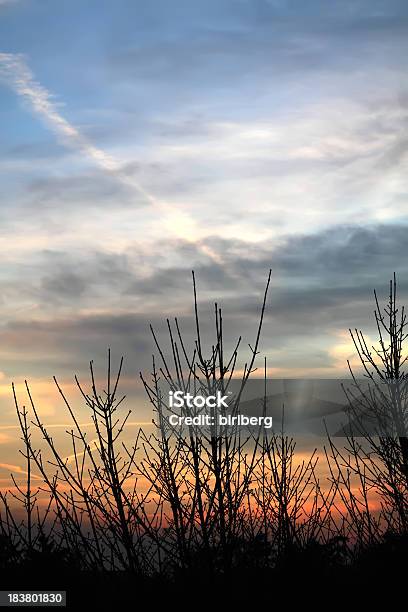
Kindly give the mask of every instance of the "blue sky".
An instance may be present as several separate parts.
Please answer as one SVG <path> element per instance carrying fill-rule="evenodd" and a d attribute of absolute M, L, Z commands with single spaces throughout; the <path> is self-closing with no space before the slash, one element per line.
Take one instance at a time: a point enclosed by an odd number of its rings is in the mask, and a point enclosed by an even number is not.
<path fill-rule="evenodd" d="M 10 380 L 30 377 L 41 388 L 54 372 L 64 377 L 84 368 L 91 357 L 102 358 L 108 344 L 129 358 L 129 375 L 147 366 L 152 347 L 146 326 L 151 319 L 162 330 L 164 317 L 178 314 L 191 324 L 191 267 L 197 271 L 204 314 L 214 299 L 224 302 L 232 336 L 243 331 L 250 341 L 255 324 L 256 309 L 269 268 L 273 269 L 272 293 L 266 323 L 263 349 L 277 375 L 332 375 L 341 371 L 352 351 L 347 335 L 348 326 L 370 325 L 372 287 L 386 288 L 388 277 L 397 270 L 404 294 L 408 269 L 406 261 L 408 80 L 408 5 L 404 2 L 286 2 L 262 0 L 200 1 L 88 1 L 0 0 L 0 155 L 1 189 L 0 231 L 4 254 L 0 268 L 2 321 L 0 331 L 2 395 L 7 401 Z"/>

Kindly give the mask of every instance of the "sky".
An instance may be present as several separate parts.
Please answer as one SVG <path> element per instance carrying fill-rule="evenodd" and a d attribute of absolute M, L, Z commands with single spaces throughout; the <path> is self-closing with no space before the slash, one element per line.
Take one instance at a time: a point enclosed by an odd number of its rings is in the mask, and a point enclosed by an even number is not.
<path fill-rule="evenodd" d="M 153 345 L 148 324 L 152 323 L 166 348 L 166 318 L 177 315 L 188 337 L 193 324 L 191 269 L 196 272 L 203 329 L 209 339 L 214 301 L 222 305 L 228 342 L 242 333 L 244 344 L 253 340 L 268 270 L 273 269 L 261 348 L 273 377 L 335 377 L 346 372 L 346 360 L 354 355 L 347 328 L 358 326 L 372 336 L 373 288 L 385 297 L 389 278 L 396 271 L 403 299 L 408 289 L 407 239 L 408 3 L 388 1 L 174 0 L 87 0 L 0 0 L 0 238 L 2 246 L 0 269 L 0 396 L 3 426 L 15 422 L 9 384 L 15 380 L 20 394 L 26 377 L 43 412 L 56 423 L 63 420 L 59 398 L 50 388 L 55 374 L 74 397 L 73 374 L 86 375 L 90 358 L 103 376 L 107 348 L 111 346 L 114 358 L 125 357 L 124 387 L 130 394 L 138 385 L 138 371 L 149 372 Z"/>

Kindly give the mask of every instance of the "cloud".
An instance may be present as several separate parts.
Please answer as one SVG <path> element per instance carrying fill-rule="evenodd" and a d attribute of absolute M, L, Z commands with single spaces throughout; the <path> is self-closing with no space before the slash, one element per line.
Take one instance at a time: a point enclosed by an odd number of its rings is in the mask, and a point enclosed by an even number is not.
<path fill-rule="evenodd" d="M 153 269 L 140 267 L 140 254 L 135 248 L 120 256 L 106 252 L 85 252 L 81 254 L 45 252 L 38 263 L 41 267 L 40 282 L 29 288 L 30 278 L 24 279 L 19 288 L 20 300 L 28 290 L 37 298 L 38 310 L 5 323 L 0 331 L 1 353 L 11 373 L 22 374 L 27 369 L 42 376 L 53 373 L 63 374 L 83 368 L 91 358 L 103 359 L 109 345 L 116 356 L 124 354 L 131 370 L 148 370 L 154 346 L 149 329 L 151 322 L 168 349 L 166 319 L 178 316 L 189 347 L 193 340 L 194 320 L 192 297 L 191 266 L 195 269 L 198 286 L 200 316 L 203 324 L 203 336 L 210 345 L 214 340 L 213 309 L 215 300 L 223 308 L 227 347 L 231 347 L 241 333 L 247 342 L 251 342 L 257 321 L 268 269 L 272 266 L 272 280 L 262 340 L 262 352 L 271 359 L 275 368 L 314 368 L 315 374 L 338 368 L 342 353 L 335 348 L 339 343 L 339 336 L 355 325 L 373 334 L 373 288 L 377 289 L 380 296 L 386 296 L 388 280 L 395 270 L 399 279 L 399 289 L 402 302 L 408 298 L 408 265 L 403 255 L 407 245 L 407 226 L 378 224 L 370 227 L 344 226 L 308 235 L 288 236 L 275 246 L 266 241 L 257 244 L 214 237 L 207 241 L 207 246 L 223 264 L 217 264 L 212 257 L 205 257 L 201 248 L 179 240 L 168 247 L 174 257 L 170 261 L 165 250 Z"/>
<path fill-rule="evenodd" d="M 18 276 L 18 282 L 14 287 L 23 301 L 25 297 L 34 298 L 45 313 L 49 304 L 53 313 L 55 305 L 67 305 L 71 302 L 80 305 L 83 312 L 93 312 L 97 303 L 100 310 L 111 312 L 120 307 L 137 312 L 163 313 L 162 295 L 166 297 L 166 305 L 170 311 L 182 307 L 191 288 L 191 269 L 195 270 L 199 285 L 206 295 L 218 295 L 220 299 L 235 299 L 237 295 L 261 291 L 269 268 L 273 268 L 273 281 L 277 296 L 274 307 L 290 314 L 290 304 L 286 303 L 290 292 L 296 302 L 307 293 L 309 299 L 302 298 L 302 304 L 310 303 L 314 308 L 317 300 L 326 299 L 332 302 L 345 291 L 350 295 L 367 291 L 396 271 L 403 285 L 408 272 L 406 261 L 401 255 L 406 249 L 407 224 L 386 223 L 367 225 L 343 225 L 317 232 L 282 236 L 276 241 L 263 240 L 257 242 L 213 236 L 196 243 L 185 240 L 171 240 L 146 248 L 142 245 L 134 245 L 119 253 L 89 248 L 68 251 L 48 249 L 34 253 L 29 263 L 21 262 L 13 271 L 13 277 Z M 11 279 L 5 294 L 13 290 Z"/>
<path fill-rule="evenodd" d="M 106 175 L 100 168 L 77 173 L 73 176 L 41 177 L 31 181 L 27 187 L 28 196 L 35 206 L 35 210 L 31 211 L 37 216 L 41 215 L 45 221 L 49 220 L 49 213 L 57 207 L 62 210 L 69 206 L 71 211 L 96 209 L 100 211 L 109 208 L 135 208 L 135 192 L 127 185 L 117 182 L 116 178 L 110 174 Z M 143 201 L 139 200 L 138 205 L 143 207 Z"/>

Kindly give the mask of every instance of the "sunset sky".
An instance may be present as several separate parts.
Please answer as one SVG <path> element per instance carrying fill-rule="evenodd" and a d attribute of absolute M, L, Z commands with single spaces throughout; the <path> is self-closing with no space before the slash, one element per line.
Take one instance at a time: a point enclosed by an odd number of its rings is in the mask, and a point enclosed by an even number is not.
<path fill-rule="evenodd" d="M 137 384 L 139 370 L 149 369 L 153 348 L 148 327 L 150 321 L 164 337 L 166 316 L 178 315 L 187 332 L 191 327 L 192 305 L 191 269 L 196 270 L 203 318 L 211 316 L 214 299 L 223 304 L 227 337 L 243 334 L 245 345 L 253 340 L 258 309 L 269 268 L 274 270 L 261 350 L 267 356 L 272 375 L 334 377 L 345 371 L 346 360 L 353 353 L 346 329 L 360 325 L 371 334 L 372 290 L 376 286 L 384 296 L 393 271 L 397 272 L 403 297 L 408 289 L 407 237 L 408 5 L 405 1 L 386 1 L 174 0 L 115 0 L 0 0 L 0 107 L 1 235 L 0 422 L 14 423 L 9 384 L 28 378 L 45 413 L 58 422 L 63 417 L 48 384 L 54 373 L 66 384 L 76 372 L 85 375 L 90 358 L 102 369 L 107 346 L 126 359 L 125 390 Z"/>

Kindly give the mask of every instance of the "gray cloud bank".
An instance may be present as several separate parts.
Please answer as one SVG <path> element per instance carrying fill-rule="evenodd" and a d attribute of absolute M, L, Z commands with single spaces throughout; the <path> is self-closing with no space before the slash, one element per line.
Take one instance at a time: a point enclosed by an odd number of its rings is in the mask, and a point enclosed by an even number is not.
<path fill-rule="evenodd" d="M 45 252 L 38 254 L 37 269 L 23 263 L 14 273 L 20 279 L 5 285 L 5 296 L 27 305 L 21 316 L 12 316 L 3 323 L 0 333 L 0 345 L 7 359 L 9 374 L 24 374 L 24 368 L 43 376 L 82 369 L 90 358 L 103 358 L 109 345 L 116 354 L 124 354 L 132 371 L 149 368 L 153 345 L 148 326 L 151 322 L 163 339 L 166 335 L 165 317 L 178 317 L 190 340 L 193 327 L 191 268 L 195 269 L 199 287 L 200 307 L 205 339 L 212 334 L 213 301 L 223 306 L 228 345 L 232 346 L 235 337 L 242 334 L 245 342 L 252 342 L 264 285 L 270 266 L 273 272 L 261 351 L 269 356 L 272 367 L 327 367 L 332 364 L 328 349 L 334 333 L 356 326 L 372 331 L 373 289 L 377 287 L 380 295 L 386 296 L 388 280 L 395 270 L 399 278 L 401 299 L 408 296 L 407 225 L 382 224 L 369 227 L 345 226 L 314 234 L 286 237 L 275 247 L 266 242 L 255 244 L 237 240 L 209 239 L 206 243 L 217 256 L 217 263 L 192 244 L 180 241 L 170 247 L 180 256 L 175 265 L 167 265 L 165 256 L 151 273 L 143 270 L 137 250 L 119 256 L 104 252 L 67 253 Z M 36 307 L 31 315 L 28 304 L 35 301 Z"/>

